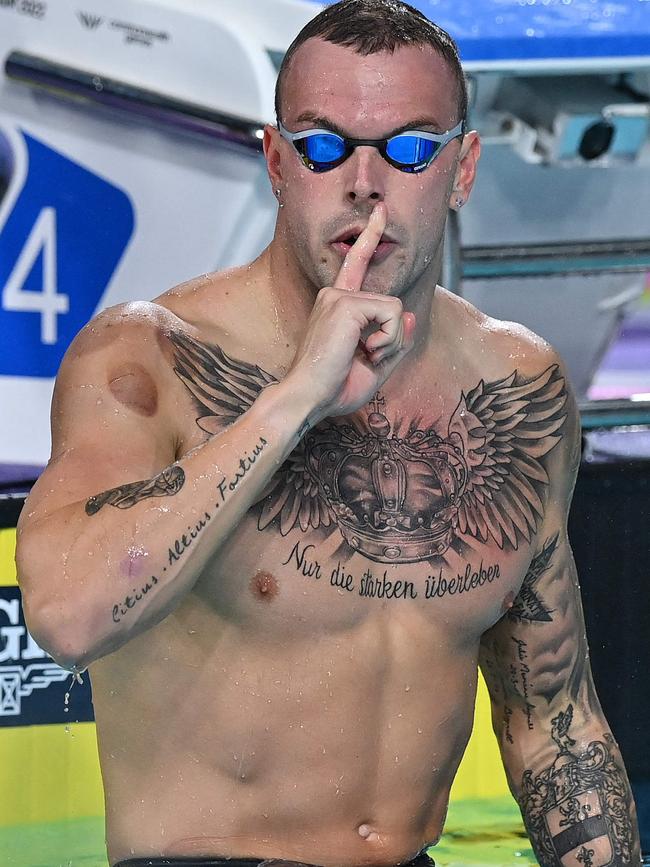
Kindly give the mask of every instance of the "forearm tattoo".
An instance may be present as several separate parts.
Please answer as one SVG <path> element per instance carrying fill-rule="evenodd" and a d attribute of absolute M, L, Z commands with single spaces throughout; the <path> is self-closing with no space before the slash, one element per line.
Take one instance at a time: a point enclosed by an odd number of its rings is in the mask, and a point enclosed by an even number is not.
<path fill-rule="evenodd" d="M 261 436 L 251 451 L 245 451 L 238 464 L 229 478 L 223 476 L 216 486 L 214 502 L 205 509 L 203 515 L 187 526 L 185 530 L 169 545 L 165 562 L 159 564 L 158 574 L 150 574 L 149 578 L 120 599 L 112 608 L 112 620 L 117 624 L 136 607 L 162 581 L 164 573 L 183 558 L 188 550 L 192 547 L 221 507 L 237 489 L 261 453 L 269 443 Z M 181 467 L 171 467 L 150 482 L 132 483 L 137 487 L 158 481 L 159 485 L 153 493 L 147 493 L 143 496 L 158 496 L 171 495 L 178 492 L 184 483 L 185 477 Z M 131 493 L 130 501 L 121 502 L 125 489 L 132 486 L 125 486 L 113 490 L 119 492 L 120 502 L 110 502 L 122 508 L 127 508 L 134 503 L 133 497 L 139 495 Z M 173 473 L 171 480 L 169 478 L 171 471 L 178 471 Z M 100 497 L 114 493 L 110 491 Z M 168 478 L 162 480 L 166 473 Z M 96 510 L 102 506 L 103 501 Z"/>
<path fill-rule="evenodd" d="M 631 864 L 635 847 L 632 823 L 633 803 L 630 788 L 611 734 L 605 733 L 602 740 L 591 741 L 585 750 L 575 750 L 576 742 L 568 735 L 573 719 L 573 705 L 568 705 L 567 709 L 552 720 L 552 737 L 557 747 L 557 753 L 552 764 L 540 771 L 526 770 L 523 775 L 519 801 L 528 833 L 541 867 L 620 867 Z"/>
<path fill-rule="evenodd" d="M 86 502 L 85 509 L 87 515 L 92 516 L 101 510 L 107 504 L 123 509 L 127 509 L 148 498 L 172 496 L 178 493 L 184 485 L 185 479 L 185 474 L 181 466 L 171 466 L 164 470 L 152 479 L 133 482 L 116 487 L 92 497 Z"/>

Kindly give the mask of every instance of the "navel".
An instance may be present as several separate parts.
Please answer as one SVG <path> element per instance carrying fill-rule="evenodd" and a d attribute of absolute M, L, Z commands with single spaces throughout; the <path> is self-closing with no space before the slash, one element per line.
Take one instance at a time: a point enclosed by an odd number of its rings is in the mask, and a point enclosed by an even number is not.
<path fill-rule="evenodd" d="M 269 572 L 260 570 L 252 578 L 250 584 L 251 591 L 256 599 L 263 601 L 270 601 L 279 594 L 279 586 L 275 577 Z"/>

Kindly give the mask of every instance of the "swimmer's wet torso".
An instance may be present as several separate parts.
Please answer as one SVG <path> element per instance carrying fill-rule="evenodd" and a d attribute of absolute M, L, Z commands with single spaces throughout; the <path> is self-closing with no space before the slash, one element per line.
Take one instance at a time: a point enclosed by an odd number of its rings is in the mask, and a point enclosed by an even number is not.
<path fill-rule="evenodd" d="M 518 445 L 533 476 L 543 477 L 555 453 L 567 400 L 554 355 L 524 330 L 497 324 L 438 287 L 431 322 L 445 321 L 445 332 L 428 351 L 411 354 L 357 411 L 319 420 L 278 464 L 226 540 L 201 563 L 191 588 L 161 623 L 142 629 L 145 606 L 165 593 L 167 573 L 189 561 L 238 487 L 252 477 L 276 431 L 259 428 L 239 434 L 222 464 L 219 447 L 203 470 L 190 468 L 202 449 L 241 422 L 246 404 L 273 397 L 276 379 L 284 381 L 296 348 L 266 313 L 269 295 L 259 291 L 268 267 L 264 257 L 251 268 L 189 284 L 159 299 L 164 306 L 141 304 L 107 313 L 81 335 L 74 350 L 82 360 L 72 391 L 94 426 L 127 425 L 117 448 L 106 440 L 91 491 L 86 480 L 91 444 L 79 443 L 61 453 L 68 466 L 60 488 L 44 496 L 44 507 L 76 483 L 89 496 L 66 562 L 71 570 L 95 566 L 94 541 L 80 531 L 103 516 L 116 553 L 98 563 L 103 601 L 77 645 L 104 640 L 109 653 L 90 665 L 106 800 L 107 836 L 111 860 L 157 854 L 277 857 L 323 865 L 392 864 L 407 860 L 440 835 L 455 771 L 471 730 L 480 638 L 513 604 L 540 539 L 531 529 L 548 508 L 549 490 L 536 479 L 525 484 L 541 492 L 523 511 L 506 508 L 502 532 L 496 516 L 471 507 L 471 488 L 496 436 Z M 218 298 L 224 315 L 257 307 L 260 317 L 241 328 L 242 312 L 216 326 L 209 322 L 208 298 Z M 131 477 L 156 481 L 110 486 L 128 460 Z M 154 544 L 143 544 L 147 525 L 156 528 L 169 521 Z M 521 481 L 509 494 L 509 502 L 525 503 Z M 130 632 L 130 640 L 114 650 L 121 629 Z M 548 421 L 526 420 L 541 406 Z M 181 489 L 174 467 L 185 466 Z M 82 584 L 76 597 L 81 608 L 86 603 Z M 289 408 L 278 415 L 292 424 Z M 512 441 L 512 427 L 525 435 Z"/>
<path fill-rule="evenodd" d="M 566 517 L 579 457 L 579 422 L 561 361 L 549 346 L 522 327 L 495 322 L 438 286 L 446 213 L 463 205 L 471 191 L 479 148 L 476 132 L 463 132 L 462 72 L 446 35 L 421 44 L 425 19 L 415 17 L 408 42 L 367 53 L 316 36 L 297 49 L 282 79 L 280 110 L 287 137 L 267 125 L 263 151 L 280 206 L 274 240 L 250 266 L 192 281 L 148 303 L 108 310 L 82 330 L 63 362 L 53 402 L 53 456 L 20 516 L 18 566 L 27 625 L 37 641 L 65 667 L 90 668 L 106 803 L 110 861 L 180 855 L 276 858 L 323 865 L 392 865 L 410 860 L 441 833 L 450 787 L 470 731 L 479 661 L 492 698 L 494 723 L 507 773 L 541 864 L 586 863 L 585 840 L 603 863 L 638 863 L 633 801 L 619 755 L 592 688 L 577 581 L 566 533 Z M 555 815 L 567 780 L 581 780 L 588 764 L 588 805 Z M 344 4 L 346 27 L 359 12 L 364 34 L 378 32 L 377 2 Z M 582 817 L 616 791 L 609 832 Z M 401 29 L 412 12 L 391 1 L 382 12 Z M 606 769 L 591 767 L 594 748 Z M 622 857 L 608 861 L 610 843 Z"/>
<path fill-rule="evenodd" d="M 112 853 L 117 857 L 146 852 L 275 856 L 320 863 L 398 863 L 436 840 L 442 828 L 451 782 L 471 729 L 480 636 L 512 606 L 531 558 L 531 545 L 518 535 L 517 546 L 460 532 L 454 499 L 460 495 L 470 460 L 452 434 L 460 422 L 459 404 L 482 380 L 475 363 L 457 365 L 456 375 L 421 358 L 418 366 L 405 366 L 358 412 L 317 424 L 272 477 L 267 490 L 205 567 L 189 595 L 165 621 L 91 666 Z M 283 377 L 282 350 L 262 326 L 256 340 L 226 329 L 192 329 L 173 316 L 161 317 L 147 309 L 149 343 L 156 346 L 159 387 L 175 410 L 177 460 L 226 427 L 222 400 L 230 387 L 229 413 L 260 385 L 260 368 L 268 379 Z M 122 577 L 114 583 L 115 619 L 126 623 L 137 611 L 143 586 L 192 547 L 203 524 L 215 518 L 213 503 L 186 523 L 157 557 L 135 545 L 120 566 Z M 522 356 L 534 349 L 526 332 L 503 329 L 439 288 L 437 308 L 458 330 L 451 342 L 481 344 L 482 370 L 494 383 L 513 371 L 493 365 L 499 343 Z M 256 288 L 249 268 L 208 286 L 190 285 L 161 300 L 178 311 L 210 294 L 245 297 Z M 150 405 L 149 381 L 135 369 L 112 386 L 115 402 Z M 546 369 L 540 358 L 522 381 L 533 381 Z M 392 508 L 390 471 L 398 476 L 397 500 Z M 222 500 L 220 476 L 213 484 L 214 504 Z M 253 445 L 241 453 L 245 468 L 255 456 Z M 174 509 L 172 497 L 158 500 L 159 509 Z M 537 385 L 530 395 L 539 398 L 547 386 Z M 354 529 L 366 529 L 359 543 Z M 499 411 L 508 416 L 505 397 Z"/>

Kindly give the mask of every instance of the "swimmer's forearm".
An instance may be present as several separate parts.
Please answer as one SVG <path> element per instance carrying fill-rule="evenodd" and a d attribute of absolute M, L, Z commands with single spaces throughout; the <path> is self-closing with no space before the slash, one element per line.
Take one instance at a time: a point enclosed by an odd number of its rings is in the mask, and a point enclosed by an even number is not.
<path fill-rule="evenodd" d="M 524 758 L 535 739 L 529 734 L 515 734 L 513 746 L 503 754 L 511 790 L 520 807 L 530 841 L 540 865 L 547 867 L 564 867 L 569 851 L 577 854 L 570 860 L 586 864 L 609 864 L 619 867 L 641 864 L 640 840 L 634 799 L 621 755 L 602 713 L 597 713 L 583 727 L 571 726 L 569 731 L 556 717 L 556 743 L 544 744 L 544 751 L 531 760 Z"/>
<path fill-rule="evenodd" d="M 250 409 L 227 428 L 148 481 L 130 483 L 59 509 L 33 529 L 27 528 L 19 544 L 18 561 L 28 626 L 38 642 L 65 668 L 80 667 L 114 651 L 135 636 L 164 619 L 191 589 L 208 560 L 227 538 L 310 426 L 311 407 L 283 382 L 265 389 Z M 57 552 L 51 548 L 55 539 Z"/>

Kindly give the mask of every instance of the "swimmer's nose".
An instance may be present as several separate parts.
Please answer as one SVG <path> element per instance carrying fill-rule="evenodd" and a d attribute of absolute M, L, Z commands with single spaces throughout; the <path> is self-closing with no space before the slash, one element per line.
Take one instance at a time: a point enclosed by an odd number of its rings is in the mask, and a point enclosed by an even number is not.
<path fill-rule="evenodd" d="M 356 148 L 343 165 L 345 169 L 346 199 L 352 204 L 357 205 L 367 202 L 373 205 L 385 199 L 385 181 L 387 173 L 391 168 L 374 147 L 361 146 Z"/>

